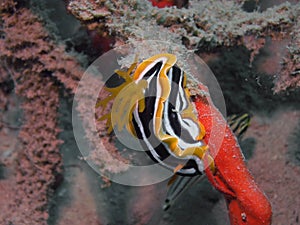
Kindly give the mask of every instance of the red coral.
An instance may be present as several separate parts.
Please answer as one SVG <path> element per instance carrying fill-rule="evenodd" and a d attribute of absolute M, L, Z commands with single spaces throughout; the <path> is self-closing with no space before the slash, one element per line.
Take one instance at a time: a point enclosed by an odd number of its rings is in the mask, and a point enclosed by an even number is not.
<path fill-rule="evenodd" d="M 150 0 L 152 3 L 152 5 L 157 7 L 160 8 L 170 7 L 175 5 L 175 2 L 172 0 Z"/>
<path fill-rule="evenodd" d="M 159 8 L 163 8 L 167 7 L 176 6 L 177 8 L 181 8 L 186 7 L 187 9 L 188 3 L 190 1 L 186 0 L 149 0 L 152 4 L 154 6 Z"/>
<path fill-rule="evenodd" d="M 204 139 L 208 144 L 210 153 L 214 158 L 216 168 L 216 172 L 214 175 L 209 167 L 205 170 L 208 179 L 216 189 L 223 193 L 227 201 L 230 219 L 232 225 L 240 225 L 244 224 L 253 225 L 267 225 L 271 224 L 271 217 L 272 215 L 271 206 L 268 200 L 258 187 L 249 171 L 246 167 L 240 148 L 236 139 L 222 115 L 214 106 L 209 96 L 198 96 L 195 101 L 196 108 L 199 114 L 199 120 L 204 126 L 206 130 L 206 134 Z M 208 92 L 207 88 L 203 85 L 199 85 L 201 90 Z M 221 137 L 221 143 L 219 147 L 216 140 Z M 217 130 L 217 134 L 212 132 L 213 129 Z M 221 133 L 223 129 L 225 133 Z"/>

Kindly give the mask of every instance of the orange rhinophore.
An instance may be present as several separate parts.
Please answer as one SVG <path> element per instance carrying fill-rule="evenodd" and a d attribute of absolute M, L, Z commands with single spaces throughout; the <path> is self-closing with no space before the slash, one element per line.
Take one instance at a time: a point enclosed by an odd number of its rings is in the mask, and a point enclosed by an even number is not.
<path fill-rule="evenodd" d="M 206 130 L 206 134 L 204 138 L 209 147 L 210 154 L 214 159 L 216 172 L 213 174 L 211 170 L 206 166 L 205 172 L 212 185 L 218 190 L 223 193 L 227 201 L 230 219 L 232 225 L 240 225 L 244 224 L 251 225 L 266 225 L 271 224 L 271 219 L 272 213 L 270 204 L 263 192 L 259 189 L 252 176 L 246 167 L 242 153 L 236 138 L 222 115 L 213 104 L 209 96 L 197 96 L 194 103 L 198 112 L 198 119 L 204 126 Z M 219 126 L 221 130 L 225 128 L 224 137 L 220 147 L 216 148 L 212 143 L 214 138 L 211 134 L 212 129 L 219 129 L 215 126 Z M 208 92 L 207 87 L 201 84 L 200 83 L 199 88 Z"/>

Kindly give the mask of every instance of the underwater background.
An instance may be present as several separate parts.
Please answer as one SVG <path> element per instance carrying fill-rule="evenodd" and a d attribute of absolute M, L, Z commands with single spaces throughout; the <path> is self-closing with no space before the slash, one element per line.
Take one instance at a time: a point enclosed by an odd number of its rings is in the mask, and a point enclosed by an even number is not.
<path fill-rule="evenodd" d="M 83 158 L 74 138 L 72 119 L 72 105 L 77 86 L 87 67 L 99 57 L 113 48 L 137 41 L 151 40 L 168 41 L 194 52 L 203 59 L 213 72 L 222 90 L 226 105 L 227 115 L 248 113 L 251 117 L 250 125 L 239 142 L 249 169 L 256 183 L 269 199 L 273 210 L 272 225 L 300 224 L 300 88 L 300 2 L 295 0 L 287 1 L 276 0 L 194 1 L 151 1 L 58 0 L 43 1 L 39 0 L 0 0 L 0 225 L 46 224 L 50 225 L 71 224 L 119 225 L 152 224 L 168 225 L 195 224 L 223 225 L 230 224 L 224 197 L 206 179 L 193 185 L 166 211 L 162 209 L 167 190 L 167 181 L 142 187 L 132 187 L 111 182 L 94 171 Z M 87 104 L 76 108 L 83 117 L 92 107 Z M 112 170 L 117 172 L 123 169 L 110 163 Z M 111 153 L 115 157 L 122 157 L 117 153 Z"/>

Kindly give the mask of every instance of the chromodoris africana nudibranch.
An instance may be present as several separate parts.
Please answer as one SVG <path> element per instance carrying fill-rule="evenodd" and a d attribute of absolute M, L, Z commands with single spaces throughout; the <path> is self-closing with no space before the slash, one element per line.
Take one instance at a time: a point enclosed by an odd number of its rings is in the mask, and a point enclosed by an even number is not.
<path fill-rule="evenodd" d="M 197 113 L 190 98 L 190 93 L 187 87 L 187 74 L 176 65 L 176 55 L 164 53 L 155 55 L 145 60 L 138 65 L 136 60 L 127 71 L 118 70 L 114 72 L 121 77 L 124 81 L 121 85 L 114 87 L 107 87 L 105 88 L 111 95 L 98 103 L 97 107 L 101 106 L 105 107 L 110 100 L 113 100 L 113 107 L 109 114 L 102 116 L 100 120 L 107 119 L 110 133 L 114 129 L 121 130 L 125 128 L 133 135 L 139 139 L 143 147 L 151 159 L 170 169 L 177 174 L 190 176 L 202 174 L 204 170 L 204 165 L 203 161 L 204 157 L 208 160 L 211 170 L 214 170 L 214 162 L 209 153 L 208 146 L 202 141 L 205 134 L 205 127 L 199 122 Z"/>

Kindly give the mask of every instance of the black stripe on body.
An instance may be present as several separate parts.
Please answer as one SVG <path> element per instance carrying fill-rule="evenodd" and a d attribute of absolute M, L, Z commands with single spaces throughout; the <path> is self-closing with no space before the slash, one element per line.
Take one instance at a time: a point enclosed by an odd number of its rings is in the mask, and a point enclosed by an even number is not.
<path fill-rule="evenodd" d="M 165 159 L 170 155 L 166 149 L 161 141 L 157 138 L 155 134 L 154 127 L 155 103 L 157 99 L 157 81 L 159 73 L 162 68 L 162 62 L 158 62 L 141 78 L 149 81 L 148 87 L 145 91 L 145 98 L 145 110 L 142 112 L 137 112 L 137 109 L 133 117 L 133 123 L 138 139 L 142 140 L 146 137 L 151 146 L 146 145 L 144 141 L 142 141 L 143 146 L 147 149 L 146 152 L 151 158 L 153 160 L 157 162 L 163 161 Z M 154 151 L 158 154 L 155 157 L 153 151 Z M 148 148 L 152 148 L 152 154 L 151 149 Z"/>
<path fill-rule="evenodd" d="M 177 172 L 177 174 L 182 175 L 193 176 L 197 174 L 202 174 L 196 161 L 196 156 L 189 156 L 185 158 L 179 158 L 170 150 L 168 145 L 162 142 L 155 133 L 154 126 L 156 111 L 155 107 L 159 97 L 157 93 L 158 89 L 157 85 L 161 85 L 158 81 L 163 64 L 160 60 L 140 78 L 148 81 L 148 87 L 145 91 L 145 108 L 143 112 L 139 112 L 137 106 L 133 113 L 133 118 L 132 122 L 136 132 L 137 137 L 139 138 L 144 149 L 151 159 L 173 170 L 175 168 L 180 164 L 184 164 L 184 167 Z M 179 121 L 180 114 L 175 111 L 184 110 L 183 107 L 189 105 L 182 102 L 189 100 L 180 96 L 180 89 L 184 94 L 183 80 L 179 76 L 183 76 L 183 72 L 177 67 L 173 66 L 170 70 L 172 73 L 171 92 L 168 101 L 171 103 L 177 104 L 177 107 L 172 104 L 168 104 L 168 120 L 171 128 L 178 138 L 184 138 L 185 141 L 191 144 L 200 144 L 194 140 L 186 129 L 183 129 Z M 162 125 L 164 125 L 164 117 L 162 117 Z M 168 134 L 167 130 L 163 131 Z"/>
<path fill-rule="evenodd" d="M 171 89 L 170 95 L 166 103 L 168 112 L 168 118 L 164 118 L 164 124 L 168 122 L 168 126 L 164 126 L 172 130 L 174 134 L 185 142 L 190 144 L 194 144 L 199 141 L 194 140 L 189 131 L 184 128 L 189 125 L 181 118 L 180 113 L 188 107 L 188 103 L 189 99 L 185 96 L 185 92 L 183 84 L 184 78 L 183 79 L 184 74 L 183 71 L 176 66 L 173 66 L 168 72 L 168 78 L 170 79 Z M 183 123 L 185 123 L 185 127 L 183 127 Z M 170 133 L 167 130 L 165 131 Z"/>

